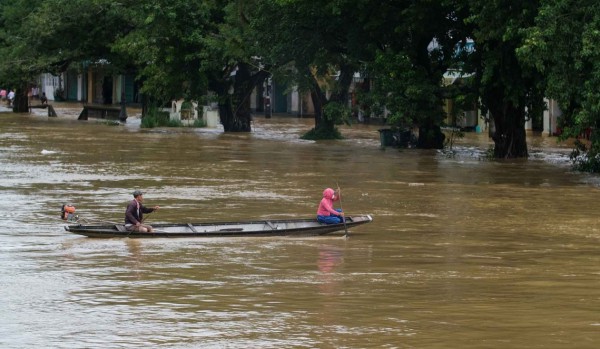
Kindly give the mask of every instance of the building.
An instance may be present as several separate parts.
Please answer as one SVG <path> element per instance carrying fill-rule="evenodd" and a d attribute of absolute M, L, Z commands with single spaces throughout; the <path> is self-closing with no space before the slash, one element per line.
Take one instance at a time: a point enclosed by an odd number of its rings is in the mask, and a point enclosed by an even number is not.
<path fill-rule="evenodd" d="M 125 100 L 127 104 L 136 104 L 141 103 L 139 91 L 141 85 L 135 81 L 135 76 L 133 72 L 122 74 L 114 74 L 110 66 L 107 62 L 99 62 L 94 64 L 84 63 L 79 67 L 71 69 L 57 76 L 48 73 L 40 75 L 38 83 L 40 87 L 40 93 L 45 92 L 48 100 L 81 102 L 87 104 L 94 104 L 117 105 L 121 103 L 121 97 L 124 93 Z"/>

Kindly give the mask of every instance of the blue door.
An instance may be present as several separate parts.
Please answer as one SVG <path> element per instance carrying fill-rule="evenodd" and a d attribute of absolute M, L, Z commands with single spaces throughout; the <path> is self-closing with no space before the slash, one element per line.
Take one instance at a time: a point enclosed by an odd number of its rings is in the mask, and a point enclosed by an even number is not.
<path fill-rule="evenodd" d="M 67 100 L 75 101 L 77 100 L 78 84 L 77 73 L 75 72 L 67 72 L 67 82 L 66 86 L 67 96 L 66 95 Z"/>

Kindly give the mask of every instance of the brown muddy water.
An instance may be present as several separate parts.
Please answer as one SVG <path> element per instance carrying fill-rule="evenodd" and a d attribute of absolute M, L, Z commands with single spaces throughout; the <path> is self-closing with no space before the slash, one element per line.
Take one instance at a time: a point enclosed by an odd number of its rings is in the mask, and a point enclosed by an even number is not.
<path fill-rule="evenodd" d="M 312 127 L 311 119 L 256 117 L 252 134 L 223 134 L 221 130 L 197 129 L 139 129 L 139 119 L 132 118 L 122 127 L 75 120 L 74 114 L 59 108 L 59 118 L 0 113 L 0 348 L 588 348 L 600 346 L 600 234 L 597 215 L 598 177 L 569 171 L 566 148 L 551 138 L 531 136 L 531 160 L 487 162 L 483 157 L 490 143 L 485 135 L 470 134 L 458 142 L 453 155 L 436 151 L 379 149 L 378 126 L 356 125 L 342 130 L 346 140 L 321 142 L 301 141 L 297 136 Z M 144 189 L 146 203 L 163 207 L 148 217 L 147 222 L 178 222 L 314 216 L 324 187 L 341 185 L 345 212 L 373 214 L 374 222 L 352 230 L 347 240 L 342 233 L 317 238 L 91 239 L 67 233 L 59 216 L 61 203 L 74 203 L 80 216 L 91 221 L 121 221 L 133 189 Z"/>

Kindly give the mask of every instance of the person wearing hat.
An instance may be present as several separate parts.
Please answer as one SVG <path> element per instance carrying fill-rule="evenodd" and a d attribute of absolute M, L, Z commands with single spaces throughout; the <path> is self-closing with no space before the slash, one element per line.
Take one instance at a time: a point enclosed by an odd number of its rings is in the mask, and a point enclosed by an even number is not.
<path fill-rule="evenodd" d="M 159 206 L 154 206 L 153 208 L 149 208 L 143 205 L 143 194 L 140 190 L 136 190 L 132 193 L 134 198 L 128 205 L 125 214 L 125 226 L 127 230 L 140 232 L 143 233 L 152 233 L 153 231 L 152 226 L 143 224 L 143 214 L 148 213 L 154 212 L 160 208 Z"/>

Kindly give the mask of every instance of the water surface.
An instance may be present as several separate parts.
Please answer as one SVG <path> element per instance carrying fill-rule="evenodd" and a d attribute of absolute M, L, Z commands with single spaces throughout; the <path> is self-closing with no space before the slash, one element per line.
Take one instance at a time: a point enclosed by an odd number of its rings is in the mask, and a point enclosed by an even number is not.
<path fill-rule="evenodd" d="M 92 347 L 169 348 L 596 348 L 600 339 L 600 255 L 596 205 L 598 178 L 568 171 L 568 148 L 551 138 L 531 136 L 531 159 L 494 162 L 483 159 L 490 142 L 485 135 L 468 134 L 450 155 L 439 151 L 379 149 L 378 126 L 358 125 L 342 129 L 345 141 L 300 141 L 298 136 L 312 127 L 311 119 L 256 117 L 251 134 L 223 134 L 220 129 L 139 129 L 139 119 L 131 118 L 124 127 L 77 121 L 64 110 L 60 118 L 0 113 L 0 348 L 88 348 Z M 163 207 L 148 217 L 148 222 L 177 222 L 314 216 L 323 188 L 341 185 L 345 212 L 373 214 L 374 222 L 353 229 L 346 240 L 342 233 L 317 238 L 91 239 L 65 232 L 59 214 L 62 203 L 74 203 L 80 216 L 91 221 L 120 222 L 134 188 L 145 190 L 146 203 Z"/>

